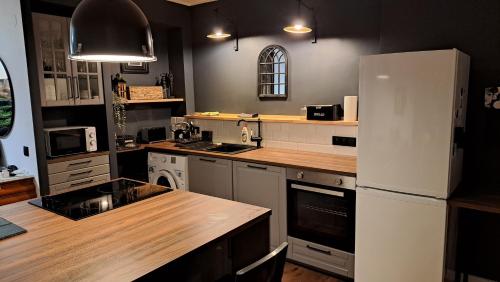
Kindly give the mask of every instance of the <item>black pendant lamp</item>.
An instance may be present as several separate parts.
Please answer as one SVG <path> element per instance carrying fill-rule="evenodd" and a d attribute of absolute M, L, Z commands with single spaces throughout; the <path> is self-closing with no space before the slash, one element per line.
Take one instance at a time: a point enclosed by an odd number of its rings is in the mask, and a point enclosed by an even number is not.
<path fill-rule="evenodd" d="M 133 62 L 150 62 L 158 60 L 154 55 L 153 42 L 150 25 L 146 17 L 142 11 L 135 3 L 130 0 L 83 0 L 76 8 L 71 19 L 70 30 L 70 51 L 69 58 L 73 60 L 103 62 L 114 62 L 118 63 Z"/>

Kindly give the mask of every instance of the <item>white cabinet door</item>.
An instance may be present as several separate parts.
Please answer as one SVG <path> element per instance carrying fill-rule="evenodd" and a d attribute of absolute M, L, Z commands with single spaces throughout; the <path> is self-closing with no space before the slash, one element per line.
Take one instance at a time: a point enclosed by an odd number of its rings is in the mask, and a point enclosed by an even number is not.
<path fill-rule="evenodd" d="M 74 105 L 74 94 L 71 63 L 68 57 L 69 50 L 68 29 L 68 19 L 63 17 L 33 13 L 33 25 L 38 67 L 39 71 L 39 81 L 42 106 L 61 106 Z"/>
<path fill-rule="evenodd" d="M 271 249 L 276 248 L 286 237 L 286 172 L 285 168 L 249 163 L 237 162 L 233 162 L 233 166 L 234 200 L 241 202 L 271 209 L 272 213 L 270 223 L 270 227 Z"/>
<path fill-rule="evenodd" d="M 194 156 L 188 156 L 188 162 L 189 188 L 190 192 L 193 192 L 226 199 L 231 200 L 233 199 L 232 192 L 232 161 L 230 160 L 206 157 Z"/>
<path fill-rule="evenodd" d="M 69 51 L 69 18 L 43 14 L 33 13 L 33 20 L 39 77 L 41 100 L 42 106 L 48 107 L 53 106 L 83 105 L 100 104 L 104 103 L 103 87 L 101 63 L 89 62 L 81 62 L 71 61 L 68 59 Z"/>
<path fill-rule="evenodd" d="M 418 282 L 422 281 L 431 282 L 439 282 L 443 281 L 447 208 L 446 201 L 363 188 L 357 188 L 356 194 L 356 227 L 355 250 L 355 282 Z"/>
<path fill-rule="evenodd" d="M 359 186 L 377 188 L 413 194 L 448 198 L 450 155 L 452 149 L 453 105 L 457 79 L 456 75 L 459 56 L 465 56 L 457 50 L 442 50 L 438 51 L 414 52 L 376 55 L 362 57 L 360 63 L 358 148 L 358 167 L 357 182 Z"/>
<path fill-rule="evenodd" d="M 75 90 L 75 105 L 83 105 L 102 104 L 104 103 L 103 94 L 103 85 L 101 72 L 101 63 L 92 62 L 72 61 L 72 67 L 73 79 Z"/>

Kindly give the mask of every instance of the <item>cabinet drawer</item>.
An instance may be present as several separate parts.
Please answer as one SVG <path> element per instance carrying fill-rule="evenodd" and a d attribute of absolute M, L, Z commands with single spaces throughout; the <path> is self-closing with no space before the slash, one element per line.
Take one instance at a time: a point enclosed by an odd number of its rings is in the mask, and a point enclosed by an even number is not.
<path fill-rule="evenodd" d="M 206 157 L 194 156 L 188 156 L 189 191 L 197 193 L 232 200 L 233 196 L 232 185 L 232 161 L 230 160 Z"/>
<path fill-rule="evenodd" d="M 105 175 L 101 175 L 73 181 L 49 186 L 51 195 L 58 194 L 71 191 L 80 189 L 110 181 L 110 175 L 108 174 L 103 174 Z"/>
<path fill-rule="evenodd" d="M 6 183 L 0 184 L 0 206 L 25 200 L 31 199 L 37 197 L 35 185 L 32 178 L 28 179 L 24 179 Z"/>
<path fill-rule="evenodd" d="M 51 174 L 66 172 L 87 168 L 96 166 L 100 165 L 109 164 L 109 155 L 103 155 L 99 156 L 74 160 L 55 163 L 48 164 L 48 173 Z"/>
<path fill-rule="evenodd" d="M 289 253 L 291 259 L 303 263 L 328 271 L 352 278 L 354 277 L 354 255 L 349 253 L 345 252 L 321 245 L 312 243 L 292 237 L 288 237 L 290 246 L 291 247 Z"/>
<path fill-rule="evenodd" d="M 110 170 L 109 164 L 106 164 L 97 166 L 86 168 L 65 172 L 58 173 L 49 175 L 49 185 L 53 185 L 77 180 L 84 179 L 91 177 L 105 174 L 109 174 Z"/>
<path fill-rule="evenodd" d="M 4 196 L 13 194 L 24 193 L 34 193 L 36 198 L 36 190 L 35 185 L 33 181 L 33 177 L 28 179 L 24 179 L 0 184 L 0 196 Z"/>

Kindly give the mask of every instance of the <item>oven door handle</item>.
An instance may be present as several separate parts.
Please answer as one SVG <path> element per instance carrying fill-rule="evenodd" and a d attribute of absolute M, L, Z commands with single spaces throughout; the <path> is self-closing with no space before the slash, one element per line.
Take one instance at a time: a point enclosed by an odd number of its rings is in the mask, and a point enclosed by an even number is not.
<path fill-rule="evenodd" d="M 344 197 L 344 192 L 329 190 L 313 187 L 296 184 L 291 184 L 291 188 L 305 191 L 318 193 L 325 194 L 338 197 Z"/>

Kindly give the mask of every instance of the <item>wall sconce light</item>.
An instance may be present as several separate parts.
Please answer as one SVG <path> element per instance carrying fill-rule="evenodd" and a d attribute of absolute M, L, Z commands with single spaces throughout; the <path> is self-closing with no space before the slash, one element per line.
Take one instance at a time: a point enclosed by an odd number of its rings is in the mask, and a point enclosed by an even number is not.
<path fill-rule="evenodd" d="M 232 34 L 228 32 L 224 31 L 224 30 L 220 24 L 219 19 L 219 12 L 217 7 L 214 11 L 215 13 L 215 26 L 212 32 L 207 35 L 207 39 L 208 38 L 215 40 L 219 40 L 227 38 L 232 36 Z M 227 17 L 223 16 L 223 19 L 227 22 L 233 27 L 235 35 L 234 34 L 235 39 L 234 50 L 237 51 L 239 50 L 239 40 L 238 33 L 236 27 L 236 26 L 232 20 Z"/>
<path fill-rule="evenodd" d="M 314 31 L 314 38 L 312 43 L 317 43 L 317 31 L 316 18 L 315 13 L 313 8 L 309 6 L 302 2 L 302 0 L 297 0 L 298 5 L 297 8 L 297 16 L 295 20 L 289 25 L 284 27 L 283 29 L 285 32 L 297 34 L 302 34 L 309 33 Z M 303 6 L 305 8 L 312 12 L 313 16 L 313 28 L 309 27 L 306 23 L 304 19 L 301 14 L 301 10 Z"/>

